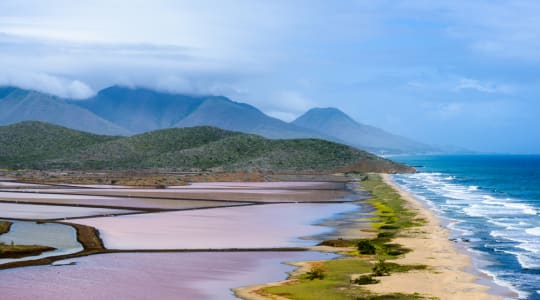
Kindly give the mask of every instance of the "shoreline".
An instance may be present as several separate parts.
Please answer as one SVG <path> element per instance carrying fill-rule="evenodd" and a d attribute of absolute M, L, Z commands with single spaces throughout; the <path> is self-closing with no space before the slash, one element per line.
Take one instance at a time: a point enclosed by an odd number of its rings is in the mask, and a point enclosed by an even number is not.
<path fill-rule="evenodd" d="M 393 241 L 413 250 L 402 258 L 398 258 L 394 262 L 406 264 L 426 264 L 432 269 L 428 271 L 417 271 L 395 274 L 382 278 L 380 283 L 368 287 L 374 292 L 380 293 L 397 292 L 412 293 L 416 292 L 425 295 L 431 295 L 443 299 L 502 299 L 505 295 L 496 295 L 488 293 L 493 287 L 478 283 L 481 277 L 472 273 L 473 264 L 470 256 L 462 251 L 449 239 L 450 233 L 448 229 L 443 226 L 440 218 L 411 194 L 395 183 L 388 174 L 381 174 L 383 181 L 398 192 L 407 205 L 421 217 L 427 220 L 426 224 L 419 227 L 404 231 L 405 235 L 395 238 Z"/>
<path fill-rule="evenodd" d="M 450 231 L 444 227 L 439 217 L 411 194 L 403 189 L 394 182 L 388 174 L 377 174 L 382 178 L 383 182 L 397 192 L 403 200 L 407 208 L 416 214 L 418 218 L 425 219 L 426 223 L 410 228 L 404 228 L 397 237 L 392 239 L 392 243 L 398 244 L 413 251 L 390 261 L 403 265 L 424 265 L 428 268 L 424 270 L 413 270 L 406 272 L 393 273 L 389 276 L 376 277 L 381 281 L 375 284 L 361 286 L 366 290 L 374 295 L 402 294 L 417 295 L 424 297 L 438 299 L 451 299 L 480 300 L 503 299 L 507 297 L 516 297 L 517 295 L 503 293 L 499 290 L 494 289 L 497 285 L 487 285 L 483 273 L 475 272 L 471 257 L 450 240 Z M 274 286 L 294 284 L 296 280 L 295 275 L 304 273 L 314 266 L 326 262 L 308 261 L 304 262 L 287 262 L 300 268 L 294 271 L 283 281 L 236 288 L 232 289 L 235 295 L 243 299 L 257 300 L 280 299 L 288 299 L 278 295 L 265 293 L 265 289 Z M 345 254 L 348 248 L 339 248 L 325 247 L 323 251 L 329 251 L 339 254 Z M 501 292 L 501 294 L 493 294 L 489 292 Z"/>

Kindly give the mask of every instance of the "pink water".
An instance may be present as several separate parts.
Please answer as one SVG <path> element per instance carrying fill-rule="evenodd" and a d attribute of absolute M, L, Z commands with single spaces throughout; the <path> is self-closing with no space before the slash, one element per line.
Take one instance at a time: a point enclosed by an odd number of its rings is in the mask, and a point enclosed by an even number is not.
<path fill-rule="evenodd" d="M 16 300 L 31 299 L 49 300 L 64 299 L 78 299 L 82 300 L 99 299 L 133 300 L 144 299 L 235 299 L 231 288 L 283 280 L 287 277 L 286 273 L 295 268 L 281 263 L 285 261 L 297 261 L 331 259 L 335 255 L 312 252 L 217 252 L 215 253 L 134 253 L 97 255 L 69 260 L 77 264 L 62 266 L 41 266 L 4 270 L 0 270 L 0 298 Z"/>
<path fill-rule="evenodd" d="M 329 218 L 336 214 L 356 210 L 358 206 L 351 204 L 273 204 L 263 205 L 172 212 L 73 220 L 74 222 L 94 227 L 98 229 L 106 247 L 110 249 L 209 249 L 232 248 L 265 248 L 307 246 L 314 245 L 314 241 L 298 239 L 298 237 L 309 236 L 331 231 L 330 227 L 313 225 L 323 219 Z"/>

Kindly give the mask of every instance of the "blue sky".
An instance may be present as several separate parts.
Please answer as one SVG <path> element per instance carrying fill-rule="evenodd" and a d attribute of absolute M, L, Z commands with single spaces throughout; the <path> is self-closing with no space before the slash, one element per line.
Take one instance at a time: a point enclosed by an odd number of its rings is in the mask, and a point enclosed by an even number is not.
<path fill-rule="evenodd" d="M 0 6 L 0 84 L 36 89 L 65 97 L 84 98 L 109 85 L 143 86 L 171 92 L 218 94 L 255 105 L 270 115 L 289 121 L 311 107 L 337 106 L 359 121 L 425 142 L 440 145 L 448 144 L 483 151 L 522 153 L 540 153 L 540 84 L 540 1 L 315 1 L 134 1 L 2 0 Z"/>

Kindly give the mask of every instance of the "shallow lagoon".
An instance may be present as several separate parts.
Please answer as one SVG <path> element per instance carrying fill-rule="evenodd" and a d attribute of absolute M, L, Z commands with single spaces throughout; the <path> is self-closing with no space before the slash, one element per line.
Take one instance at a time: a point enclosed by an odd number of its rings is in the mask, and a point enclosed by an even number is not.
<path fill-rule="evenodd" d="M 45 252 L 38 256 L 34 256 L 12 259 L 0 259 L 0 264 L 9 263 L 9 262 L 31 260 L 46 257 L 68 254 L 75 253 L 83 250 L 82 246 L 77 240 L 76 232 L 73 227 L 66 225 L 54 223 L 50 223 L 38 224 L 34 222 L 18 221 L 9 221 L 13 223 L 9 232 L 4 234 L 0 235 L 0 242 L 7 244 L 13 243 L 19 245 L 37 245 L 48 246 L 56 248 L 57 250 Z"/>

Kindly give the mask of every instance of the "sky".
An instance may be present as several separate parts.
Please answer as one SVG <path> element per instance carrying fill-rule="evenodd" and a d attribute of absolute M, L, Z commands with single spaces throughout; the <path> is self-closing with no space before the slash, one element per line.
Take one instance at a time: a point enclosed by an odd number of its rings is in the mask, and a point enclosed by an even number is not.
<path fill-rule="evenodd" d="M 455 146 L 483 152 L 518 153 L 540 153 L 540 5 L 540 1 L 460 0 L 359 1 L 277 0 L 184 1 L 180 0 L 129 1 L 111 0 L 78 1 L 62 0 L 1 0 L 0 5 L 0 85 L 11 85 L 84 101 L 103 88 L 113 85 L 148 88 L 177 93 L 224 95 L 234 100 L 251 104 L 272 116 L 289 122 L 312 107 L 337 107 L 358 121 L 430 144 Z"/>

